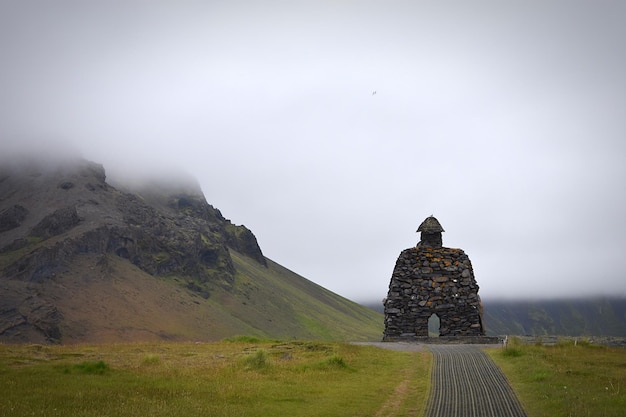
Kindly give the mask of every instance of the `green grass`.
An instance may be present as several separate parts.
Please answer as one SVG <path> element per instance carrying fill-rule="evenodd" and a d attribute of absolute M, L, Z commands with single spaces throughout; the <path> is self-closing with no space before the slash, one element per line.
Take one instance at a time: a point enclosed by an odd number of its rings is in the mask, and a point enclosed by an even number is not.
<path fill-rule="evenodd" d="M 266 340 L 251 336 L 241 336 L 214 343 L 186 343 L 52 346 L 34 345 L 0 345 L 0 416 L 44 415 L 49 416 L 278 416 L 422 416 L 430 387 L 431 355 L 424 352 L 401 352 L 335 342 Z M 622 416 L 626 405 L 626 350 L 582 343 L 564 342 L 554 346 L 521 343 L 513 339 L 507 349 L 488 349 L 488 353 L 504 371 L 531 417 Z"/>
<path fill-rule="evenodd" d="M 100 360 L 101 361 L 91 361 L 83 362 L 69 366 L 65 367 L 63 372 L 68 373 L 77 372 L 85 374 L 104 375 L 110 368 L 104 361 Z"/>
<path fill-rule="evenodd" d="M 231 314 L 242 319 L 255 328 L 263 329 L 267 335 L 284 339 L 295 337 L 303 339 L 346 341 L 364 341 L 381 340 L 384 328 L 383 315 L 330 292 L 326 289 L 269 260 L 268 268 L 231 249 L 230 253 L 237 271 L 235 282 L 232 294 L 239 294 L 240 303 L 229 303 Z M 279 299 L 275 294 L 281 294 Z"/>
<path fill-rule="evenodd" d="M 281 342 L 242 337 L 225 342 L 194 344 L 139 344 L 83 346 L 0 345 L 0 416 L 44 415 L 49 416 L 258 416 L 367 416 L 382 415 L 405 416 L 422 414 L 429 386 L 430 354 L 397 352 L 370 347 L 330 342 L 311 342 L 299 341 Z"/>
<path fill-rule="evenodd" d="M 521 400 L 530 417 L 622 417 L 626 409 L 626 349 L 594 345 L 586 342 L 562 342 L 552 346 L 523 344 L 514 338 L 506 349 L 492 349 L 488 351 L 493 360 L 501 367 Z"/>

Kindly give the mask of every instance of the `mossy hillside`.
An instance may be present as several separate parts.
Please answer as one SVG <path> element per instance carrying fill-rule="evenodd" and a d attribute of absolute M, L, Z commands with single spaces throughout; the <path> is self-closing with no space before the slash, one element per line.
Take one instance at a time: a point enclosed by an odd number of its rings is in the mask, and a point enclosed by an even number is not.
<path fill-rule="evenodd" d="M 85 254 L 74 259 L 72 270 L 57 274 L 55 278 L 38 284 L 48 297 L 56 299 L 56 310 L 64 319 L 55 324 L 63 343 L 106 343 L 129 340 L 146 341 L 162 340 L 177 341 L 215 341 L 238 335 L 251 335 L 264 338 L 337 340 L 354 341 L 379 340 L 382 332 L 382 315 L 334 294 L 270 261 L 267 268 L 246 256 L 230 251 L 238 269 L 233 283 L 227 286 L 212 282 L 197 283 L 198 288 L 189 288 L 190 277 L 170 276 L 154 277 L 120 257 L 108 255 L 105 262 L 99 255 Z"/>
<path fill-rule="evenodd" d="M 377 341 L 381 338 L 383 327 L 383 319 L 382 315 L 336 294 L 320 286 L 269 260 L 267 268 L 236 252 L 230 251 L 237 271 L 233 293 L 241 298 L 240 311 L 233 314 L 245 321 L 258 323 L 265 319 L 263 326 L 272 337 L 296 337 L 328 340 Z"/>

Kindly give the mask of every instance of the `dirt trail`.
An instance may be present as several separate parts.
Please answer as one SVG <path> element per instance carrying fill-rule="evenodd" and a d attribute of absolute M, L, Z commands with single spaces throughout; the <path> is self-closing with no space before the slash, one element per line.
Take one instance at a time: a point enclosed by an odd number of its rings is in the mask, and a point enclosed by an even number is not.
<path fill-rule="evenodd" d="M 398 409 L 403 401 L 405 401 L 409 391 L 408 387 L 410 383 L 410 379 L 404 379 L 395 389 L 393 395 L 387 399 L 387 400 L 377 412 L 374 417 L 391 417 L 395 416 Z"/>

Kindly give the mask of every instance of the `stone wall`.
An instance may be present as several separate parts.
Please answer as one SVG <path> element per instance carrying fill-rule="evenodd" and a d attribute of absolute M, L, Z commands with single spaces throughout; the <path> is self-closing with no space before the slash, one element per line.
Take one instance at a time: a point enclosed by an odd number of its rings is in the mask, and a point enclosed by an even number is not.
<path fill-rule="evenodd" d="M 387 297 L 384 302 L 385 312 L 385 331 L 383 340 L 388 341 L 428 337 L 428 320 L 434 313 L 440 318 L 440 337 L 466 337 L 485 336 L 482 320 L 482 307 L 478 293 L 479 288 L 475 280 L 471 263 L 464 251 L 460 249 L 419 245 L 402 251 L 396 263 L 392 276 Z"/>

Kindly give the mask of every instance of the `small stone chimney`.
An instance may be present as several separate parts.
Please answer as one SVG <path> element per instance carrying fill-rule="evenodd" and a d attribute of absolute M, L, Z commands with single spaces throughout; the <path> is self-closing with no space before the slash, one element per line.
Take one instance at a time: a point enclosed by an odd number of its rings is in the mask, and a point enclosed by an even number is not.
<path fill-rule="evenodd" d="M 437 219 L 431 215 L 424 220 L 418 228 L 416 232 L 421 232 L 420 241 L 417 245 L 417 247 L 421 247 L 442 248 L 442 237 L 441 233 L 445 231 Z"/>

